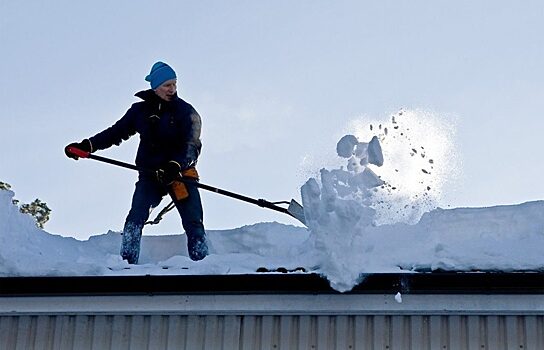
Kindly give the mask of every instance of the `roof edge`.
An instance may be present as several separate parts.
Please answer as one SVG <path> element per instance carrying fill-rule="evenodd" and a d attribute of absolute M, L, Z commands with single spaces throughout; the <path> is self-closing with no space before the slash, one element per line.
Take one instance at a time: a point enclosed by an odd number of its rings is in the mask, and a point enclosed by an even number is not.
<path fill-rule="evenodd" d="M 227 275 L 166 275 L 112 276 L 65 276 L 43 277 L 0 277 L 0 297 L 21 296 L 99 295 L 160 295 L 185 294 L 339 294 L 329 284 L 325 278 L 317 274 L 309 273 L 268 273 L 262 274 Z M 478 273 L 474 272 L 466 273 L 434 272 L 432 273 L 380 273 L 361 275 L 361 282 L 346 294 L 386 294 L 400 292 L 404 294 L 544 294 L 544 273 Z"/>

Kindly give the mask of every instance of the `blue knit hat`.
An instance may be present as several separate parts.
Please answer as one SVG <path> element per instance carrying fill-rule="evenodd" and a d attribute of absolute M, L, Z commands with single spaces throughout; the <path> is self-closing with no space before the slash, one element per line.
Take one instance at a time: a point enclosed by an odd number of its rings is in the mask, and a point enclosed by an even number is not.
<path fill-rule="evenodd" d="M 167 64 L 163 62 L 159 61 L 153 65 L 151 69 L 150 74 L 145 77 L 146 81 L 150 82 L 152 90 L 157 88 L 166 81 L 173 79 L 176 79 L 176 74 L 172 68 Z"/>

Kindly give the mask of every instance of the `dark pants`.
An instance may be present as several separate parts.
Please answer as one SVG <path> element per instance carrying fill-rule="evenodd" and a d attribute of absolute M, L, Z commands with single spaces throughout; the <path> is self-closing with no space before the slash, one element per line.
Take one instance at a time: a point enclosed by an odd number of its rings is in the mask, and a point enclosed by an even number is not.
<path fill-rule="evenodd" d="M 151 210 L 159 205 L 162 199 L 167 193 L 166 188 L 155 179 L 142 176 L 137 182 L 132 201 L 132 205 L 126 220 L 123 232 L 123 239 L 120 253 L 122 258 L 126 260 L 131 264 L 137 264 L 139 258 L 141 237 L 144 224 L 149 218 Z M 190 197 L 180 201 L 176 201 L 176 207 L 180 215 L 183 227 L 187 236 L 187 244 L 189 256 L 193 261 L 201 260 L 207 255 L 208 251 L 203 223 L 203 212 L 199 192 L 197 187 L 193 185 L 186 185 Z"/>

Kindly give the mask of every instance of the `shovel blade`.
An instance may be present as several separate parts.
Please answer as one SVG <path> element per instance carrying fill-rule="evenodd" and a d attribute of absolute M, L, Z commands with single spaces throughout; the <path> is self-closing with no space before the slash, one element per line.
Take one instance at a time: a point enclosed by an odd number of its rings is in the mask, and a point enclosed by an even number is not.
<path fill-rule="evenodd" d="M 287 209 L 288 213 L 293 217 L 298 220 L 303 224 L 306 225 L 306 223 L 304 213 L 304 208 L 298 202 L 293 199 L 292 199 Z"/>

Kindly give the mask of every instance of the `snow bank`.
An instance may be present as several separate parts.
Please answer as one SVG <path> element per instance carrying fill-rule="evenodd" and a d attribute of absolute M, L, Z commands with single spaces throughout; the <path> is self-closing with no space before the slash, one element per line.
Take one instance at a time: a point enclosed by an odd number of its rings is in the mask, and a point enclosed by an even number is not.
<path fill-rule="evenodd" d="M 313 232 L 303 228 L 275 223 L 261 223 L 230 230 L 208 231 L 211 255 L 199 262 L 193 262 L 187 256 L 185 235 L 144 236 L 142 242 L 141 265 L 130 266 L 118 257 L 121 238 L 120 233 L 111 231 L 106 234 L 93 236 L 86 242 L 51 234 L 38 228 L 30 216 L 19 212 L 11 202 L 13 192 L 0 190 L 0 276 L 32 276 L 204 274 L 242 274 L 255 273 L 261 266 L 272 271 L 280 267 L 292 270 L 299 268 L 324 275 L 335 289 L 345 291 L 351 289 L 365 274 L 381 272 L 407 272 L 440 270 L 455 271 L 544 271 L 544 264 L 541 249 L 544 245 L 544 202 L 531 202 L 518 205 L 485 208 L 441 210 L 437 209 L 424 215 L 417 225 L 401 223 L 377 226 L 367 225 L 349 227 L 342 219 L 348 211 L 340 210 L 331 215 L 334 223 L 342 230 L 328 231 L 311 225 Z"/>
<path fill-rule="evenodd" d="M 0 275 L 16 276 L 37 275 L 63 275 L 100 274 L 104 272 L 103 264 L 96 264 L 97 261 L 105 261 L 109 258 L 100 251 L 86 249 L 86 245 L 76 239 L 52 235 L 38 228 L 33 218 L 29 215 L 21 213 L 16 206 L 12 204 L 14 193 L 8 190 L 0 190 Z"/>
<path fill-rule="evenodd" d="M 315 267 L 315 262 L 311 260 L 313 255 L 305 253 L 308 249 L 309 231 L 304 228 L 274 223 L 261 223 L 231 230 L 207 231 L 211 254 L 202 262 L 193 262 L 188 258 L 185 235 L 144 236 L 142 240 L 142 249 L 139 265 L 129 265 L 119 257 L 121 238 L 120 233 L 111 231 L 103 235 L 91 236 L 87 241 L 80 241 L 73 238 L 54 235 L 38 228 L 30 215 L 22 214 L 12 202 L 14 193 L 10 191 L 0 190 L 0 276 L 61 276 L 84 275 L 199 274 L 238 274 L 255 273 L 261 266 L 272 270 L 280 266 L 290 270 L 302 267 Z"/>

